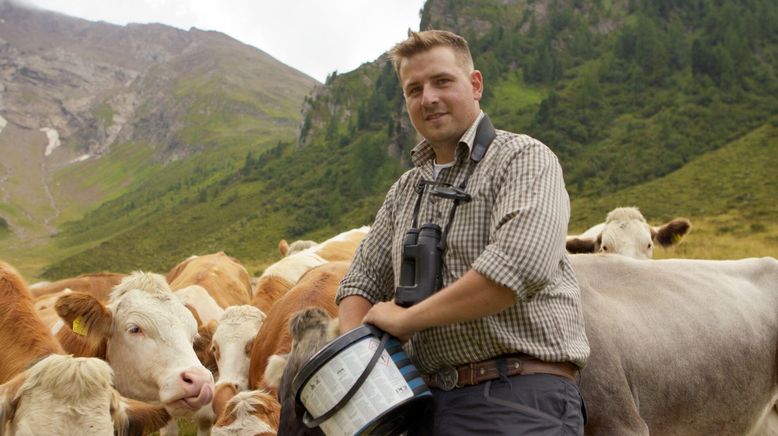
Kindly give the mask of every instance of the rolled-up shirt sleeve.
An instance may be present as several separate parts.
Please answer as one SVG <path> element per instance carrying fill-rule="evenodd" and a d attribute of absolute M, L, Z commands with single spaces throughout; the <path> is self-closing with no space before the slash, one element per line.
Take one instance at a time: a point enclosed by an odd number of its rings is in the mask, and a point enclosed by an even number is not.
<path fill-rule="evenodd" d="M 510 162 L 505 168 L 492 212 L 489 243 L 473 264 L 474 269 L 491 280 L 512 290 L 517 300 L 525 300 L 546 287 L 557 273 L 564 254 L 564 246 L 570 212 L 569 198 L 565 188 L 561 167 L 555 155 L 544 145 L 538 141 L 525 136 L 532 141 L 526 148 L 512 156 Z"/>
<path fill-rule="evenodd" d="M 372 225 L 370 230 L 356 251 L 348 272 L 340 284 L 336 298 L 336 303 L 340 304 L 341 300 L 347 296 L 356 295 L 364 297 L 372 304 L 392 299 L 394 291 L 394 280 L 391 251 L 393 232 L 393 204 L 396 191 L 399 182 L 396 182 L 389 190 L 382 206 L 379 210 Z"/>

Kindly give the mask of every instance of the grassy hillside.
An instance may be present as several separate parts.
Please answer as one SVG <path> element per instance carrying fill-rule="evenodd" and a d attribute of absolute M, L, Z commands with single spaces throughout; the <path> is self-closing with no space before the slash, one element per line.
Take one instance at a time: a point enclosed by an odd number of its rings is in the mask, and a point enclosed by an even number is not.
<path fill-rule="evenodd" d="M 658 225 L 676 217 L 687 217 L 693 222 L 693 230 L 676 249 L 668 250 L 656 249 L 656 257 L 681 257 L 726 259 L 756 256 L 778 256 L 778 204 L 776 197 L 778 190 L 778 118 L 774 118 L 768 123 L 729 143 L 718 150 L 705 154 L 667 176 L 599 198 L 577 198 L 572 203 L 572 217 L 570 227 L 572 233 L 578 233 L 593 225 L 603 221 L 608 211 L 619 206 L 638 206 L 651 224 Z"/>

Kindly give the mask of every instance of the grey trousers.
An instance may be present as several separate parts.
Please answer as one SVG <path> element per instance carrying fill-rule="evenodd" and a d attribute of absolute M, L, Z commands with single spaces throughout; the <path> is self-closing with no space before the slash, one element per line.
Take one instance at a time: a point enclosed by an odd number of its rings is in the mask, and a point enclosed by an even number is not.
<path fill-rule="evenodd" d="M 583 435 L 585 420 L 585 406 L 575 383 L 562 377 L 542 374 L 505 377 L 475 385 L 447 391 L 432 389 L 434 400 L 434 408 L 428 419 L 419 422 L 419 426 L 409 431 L 408 436 L 507 435 L 547 436 L 554 435 Z"/>

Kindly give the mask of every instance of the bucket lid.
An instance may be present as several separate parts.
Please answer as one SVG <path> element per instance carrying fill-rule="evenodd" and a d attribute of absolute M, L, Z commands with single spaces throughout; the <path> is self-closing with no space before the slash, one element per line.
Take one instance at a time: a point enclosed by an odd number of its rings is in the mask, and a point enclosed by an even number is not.
<path fill-rule="evenodd" d="M 294 393 L 296 402 L 301 404 L 300 396 L 302 388 L 313 375 L 326 363 L 344 349 L 364 338 L 370 336 L 380 338 L 383 332 L 375 326 L 367 324 L 363 324 L 351 330 L 336 338 L 312 356 L 304 363 L 292 382 L 292 390 Z"/>

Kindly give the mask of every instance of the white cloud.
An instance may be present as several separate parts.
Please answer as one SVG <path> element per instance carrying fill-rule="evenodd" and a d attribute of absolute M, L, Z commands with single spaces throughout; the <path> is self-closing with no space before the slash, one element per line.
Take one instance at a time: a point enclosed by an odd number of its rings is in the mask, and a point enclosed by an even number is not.
<path fill-rule="evenodd" d="M 322 81 L 333 71 L 344 72 L 350 71 L 365 62 L 373 61 L 397 42 L 405 38 L 408 29 L 418 29 L 423 0 L 207 0 L 26 0 L 25 3 L 93 21 L 104 21 L 117 24 L 158 22 L 184 29 L 195 27 L 204 30 L 216 30 L 262 50 L 279 60 Z"/>

